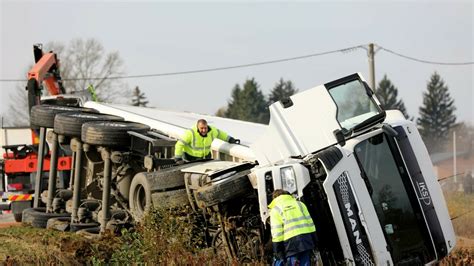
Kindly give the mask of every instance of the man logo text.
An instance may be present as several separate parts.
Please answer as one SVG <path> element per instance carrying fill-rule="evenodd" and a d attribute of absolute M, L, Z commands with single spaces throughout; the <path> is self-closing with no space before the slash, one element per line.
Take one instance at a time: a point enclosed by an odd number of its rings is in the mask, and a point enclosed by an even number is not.
<path fill-rule="evenodd" d="M 351 224 L 351 227 L 354 238 L 355 236 L 356 244 L 360 244 L 361 242 L 359 230 L 356 230 L 357 226 L 357 221 L 354 219 L 350 217 L 354 215 L 354 214 L 351 208 L 351 207 L 350 203 L 346 203 L 345 206 L 347 213 L 347 215 Z"/>

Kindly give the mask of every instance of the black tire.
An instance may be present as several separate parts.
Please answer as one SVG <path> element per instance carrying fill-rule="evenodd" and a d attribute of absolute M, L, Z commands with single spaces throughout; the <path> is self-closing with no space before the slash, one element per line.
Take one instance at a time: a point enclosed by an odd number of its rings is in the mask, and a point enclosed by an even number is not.
<path fill-rule="evenodd" d="M 212 239 L 212 243 L 211 246 L 213 249 L 215 255 L 220 257 L 224 258 L 229 255 L 227 254 L 225 246 L 226 244 L 223 238 L 225 237 L 222 232 L 222 230 L 220 227 L 215 233 Z"/>
<path fill-rule="evenodd" d="M 14 213 L 14 218 L 16 222 L 21 222 L 22 220 L 22 213 Z"/>
<path fill-rule="evenodd" d="M 81 138 L 84 143 L 95 145 L 108 146 L 117 146 L 126 147 L 130 146 L 131 140 L 131 136 L 126 132 L 131 131 L 141 133 L 145 133 L 150 130 L 150 127 L 139 123 L 129 122 L 115 121 L 100 121 L 98 122 L 88 122 L 83 124 Z"/>
<path fill-rule="evenodd" d="M 136 174 L 132 180 L 129 193 L 129 203 L 131 214 L 135 221 L 140 221 L 152 205 L 156 207 L 166 207 L 177 205 L 169 202 L 169 200 L 172 199 L 180 204 L 188 204 L 189 202 L 187 195 L 184 189 L 185 186 L 184 173 L 180 170 L 200 163 L 194 163 L 179 166 L 155 172 L 144 172 Z M 185 201 L 183 201 L 183 189 L 184 191 Z M 164 202 L 159 202 L 160 198 L 164 200 Z M 167 191 L 165 190 L 175 189 L 171 191 Z"/>
<path fill-rule="evenodd" d="M 97 113 L 96 109 L 86 108 L 82 108 L 65 106 L 45 105 L 36 105 L 32 107 L 30 115 L 30 122 L 33 127 L 37 127 L 54 128 L 54 119 L 56 114 L 68 112 L 86 112 Z"/>
<path fill-rule="evenodd" d="M 22 223 L 24 224 L 31 225 L 34 218 L 31 214 L 34 212 L 38 211 L 45 212 L 46 208 L 45 207 L 42 207 L 38 208 L 28 208 L 23 210 L 22 213 Z"/>
<path fill-rule="evenodd" d="M 165 209 L 186 206 L 184 205 L 189 205 L 189 200 L 187 194 L 186 189 L 178 189 L 180 190 L 175 190 L 162 192 L 158 192 L 152 193 L 151 198 L 152 203 L 155 208 L 163 208 Z"/>
<path fill-rule="evenodd" d="M 76 98 L 54 98 L 52 99 L 47 99 L 41 100 L 41 104 L 54 105 L 65 106 L 76 107 L 80 107 L 80 103 L 78 99 Z"/>
<path fill-rule="evenodd" d="M 91 234 L 99 234 L 100 232 L 100 228 L 101 227 L 98 226 L 94 227 L 82 229 L 76 232 L 78 233 L 85 232 Z"/>
<path fill-rule="evenodd" d="M 249 193 L 253 191 L 253 188 L 248 178 L 249 171 L 244 171 L 234 175 L 218 181 L 211 183 L 211 185 L 197 189 L 196 193 L 195 193 L 198 204 L 201 207 L 209 207 L 221 203 L 225 202 L 229 200 Z"/>
<path fill-rule="evenodd" d="M 81 235 L 81 236 L 92 240 L 93 239 L 98 240 L 101 238 L 100 231 L 100 227 L 98 226 L 95 227 L 87 228 L 77 231 L 76 230 L 76 234 Z"/>
<path fill-rule="evenodd" d="M 30 79 L 29 79 L 27 83 L 28 103 L 29 112 L 31 112 L 31 108 L 36 105 L 39 104 L 39 98 L 38 96 L 39 90 L 37 89 L 38 87 L 36 79 L 32 78 Z"/>
<path fill-rule="evenodd" d="M 59 231 L 68 231 L 70 230 L 70 226 L 71 218 L 69 217 L 55 217 L 57 218 L 52 218 L 47 221 L 46 229 L 51 229 Z"/>
<path fill-rule="evenodd" d="M 96 210 L 101 206 L 99 200 L 95 199 L 82 199 L 81 202 L 80 207 L 88 208 L 86 209 L 90 211 L 94 211 Z"/>
<path fill-rule="evenodd" d="M 184 173 L 180 170 L 191 166 L 188 164 L 186 165 L 182 165 L 175 167 L 158 171 L 150 172 L 142 172 L 135 175 L 135 177 L 140 175 L 144 175 L 148 182 L 150 189 L 152 193 L 159 191 L 184 188 L 185 186 Z"/>
<path fill-rule="evenodd" d="M 85 229 L 97 227 L 99 226 L 99 224 L 94 222 L 91 222 L 87 223 L 70 223 L 70 231 L 72 232 L 76 232 Z"/>
<path fill-rule="evenodd" d="M 112 115 L 89 113 L 79 112 L 81 113 L 62 113 L 55 116 L 54 123 L 54 131 L 58 134 L 68 136 L 77 137 L 81 137 L 81 133 L 82 125 L 87 122 L 98 121 L 121 121 L 125 120 L 121 117 Z"/>
<path fill-rule="evenodd" d="M 116 209 L 118 210 L 112 210 L 110 214 L 111 219 L 117 220 L 118 221 L 122 221 L 127 219 L 128 215 L 126 211 L 121 209 Z"/>
<path fill-rule="evenodd" d="M 133 218 L 136 222 L 140 222 L 151 207 L 152 203 L 151 198 L 151 187 L 146 175 L 140 173 L 135 175 L 131 182 L 129 194 L 129 200 L 130 212 Z"/>
<path fill-rule="evenodd" d="M 42 228 L 46 228 L 47 223 L 48 219 L 52 218 L 63 217 L 70 217 L 70 213 L 47 213 L 45 212 L 45 208 L 30 208 L 33 210 L 28 214 L 33 218 L 31 222 L 32 227 Z"/>

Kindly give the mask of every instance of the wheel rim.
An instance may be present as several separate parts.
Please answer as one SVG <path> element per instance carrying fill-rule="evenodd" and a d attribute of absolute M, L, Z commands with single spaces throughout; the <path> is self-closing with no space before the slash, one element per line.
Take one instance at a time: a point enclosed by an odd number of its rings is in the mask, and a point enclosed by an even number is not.
<path fill-rule="evenodd" d="M 142 216 L 145 210 L 146 206 L 146 194 L 145 190 L 143 186 L 139 185 L 136 189 L 135 202 L 136 211 L 139 216 Z"/>
<path fill-rule="evenodd" d="M 218 256 L 223 258 L 227 256 L 225 245 L 226 245 L 223 238 L 224 236 L 221 229 L 219 229 L 216 233 L 213 238 L 212 245 L 214 253 L 215 254 Z"/>

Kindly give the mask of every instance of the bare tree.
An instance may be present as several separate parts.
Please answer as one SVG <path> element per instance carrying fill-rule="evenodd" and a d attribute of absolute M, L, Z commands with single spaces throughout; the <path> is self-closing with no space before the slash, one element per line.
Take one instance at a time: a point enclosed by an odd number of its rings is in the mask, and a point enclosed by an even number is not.
<path fill-rule="evenodd" d="M 45 52 L 52 51 L 57 54 L 60 64 L 60 70 L 63 83 L 67 93 L 72 93 L 85 90 L 91 84 L 95 89 L 99 100 L 107 102 L 126 102 L 130 93 L 127 84 L 118 79 L 112 79 L 123 74 L 123 61 L 118 52 L 114 52 L 106 53 L 104 48 L 100 42 L 95 39 L 73 39 L 67 46 L 60 42 L 50 42 L 44 45 L 43 49 Z M 15 84 L 15 91 L 10 96 L 11 103 L 5 117 L 5 124 L 12 126 L 21 126 L 28 125 L 29 120 L 26 88 L 26 82 Z M 25 75 L 32 66 L 31 64 L 25 71 Z M 42 92 L 47 95 L 47 90 Z"/>
<path fill-rule="evenodd" d="M 19 82 L 11 83 L 13 90 L 9 95 L 9 106 L 7 111 L 2 114 L 3 126 L 29 126 L 28 101 L 26 87 L 26 81 L 24 82 Z M 30 65 L 24 68 L 25 77 L 29 69 L 31 69 L 32 65 Z M 10 86 L 10 83 L 7 85 Z"/>
<path fill-rule="evenodd" d="M 123 101 L 126 96 L 130 94 L 125 83 L 118 79 L 113 78 L 124 74 L 123 61 L 117 51 L 106 53 L 102 44 L 97 39 L 73 39 L 66 48 L 61 42 L 51 42 L 45 45 L 45 51 L 51 50 L 58 54 L 60 62 L 60 67 L 61 75 L 64 81 L 63 83 L 68 93 L 85 90 L 90 84 L 94 87 L 100 101 L 111 102 Z"/>
<path fill-rule="evenodd" d="M 5 114 L 3 122 L 5 126 L 29 126 L 28 102 L 27 97 L 27 92 L 25 88 L 26 84 L 22 85 L 21 83 L 17 83 L 14 88 L 14 92 L 10 94 L 10 102 L 8 110 Z"/>

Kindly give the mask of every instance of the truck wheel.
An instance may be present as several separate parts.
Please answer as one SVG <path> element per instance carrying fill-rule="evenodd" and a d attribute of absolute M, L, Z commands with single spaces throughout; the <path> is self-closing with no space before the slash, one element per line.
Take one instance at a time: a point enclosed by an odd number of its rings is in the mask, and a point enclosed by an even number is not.
<path fill-rule="evenodd" d="M 82 108 L 65 106 L 43 105 L 36 105 L 32 107 L 30 115 L 30 122 L 33 127 L 37 127 L 54 128 L 54 119 L 56 114 L 68 112 L 84 112 L 97 113 L 97 110 L 89 108 Z"/>
<path fill-rule="evenodd" d="M 223 238 L 225 237 L 222 232 L 222 230 L 223 229 L 219 228 L 212 238 L 212 247 L 215 255 L 216 255 L 219 257 L 224 258 L 228 256 L 225 246 L 226 244 Z"/>
<path fill-rule="evenodd" d="M 129 146 L 131 142 L 131 138 L 127 132 L 132 131 L 140 133 L 145 133 L 150 130 L 150 127 L 139 123 L 120 121 L 101 121 L 97 122 L 88 122 L 83 124 L 81 137 L 83 142 L 88 144 L 106 146 Z"/>
<path fill-rule="evenodd" d="M 82 229 L 76 232 L 76 234 L 81 235 L 81 236 L 92 240 L 95 239 L 97 240 L 100 239 L 100 228 L 101 227 L 97 226 L 95 227 L 94 227 Z"/>
<path fill-rule="evenodd" d="M 54 123 L 54 132 L 61 135 L 76 137 L 81 137 L 81 129 L 83 124 L 87 122 L 96 121 L 121 121 L 125 120 L 121 117 L 112 115 L 101 114 L 91 113 L 78 112 L 80 113 L 62 113 L 55 116 Z"/>
<path fill-rule="evenodd" d="M 30 214 L 33 218 L 31 222 L 31 226 L 38 228 L 46 228 L 48 219 L 52 218 L 63 217 L 70 217 L 70 213 L 46 213 L 44 208 L 31 208 L 33 209 L 30 213 Z"/>
<path fill-rule="evenodd" d="M 78 233 L 85 232 L 91 234 L 99 234 L 100 232 L 100 227 L 99 226 L 93 227 L 82 229 L 76 232 Z"/>
<path fill-rule="evenodd" d="M 31 110 L 31 108 L 36 105 L 40 103 L 36 101 L 39 99 L 36 94 L 37 92 L 36 87 L 37 89 L 38 85 L 36 79 L 32 78 L 30 79 L 29 79 L 27 83 L 28 99 L 28 107 L 30 112 Z"/>
<path fill-rule="evenodd" d="M 41 100 L 41 104 L 54 105 L 65 106 L 76 107 L 80 107 L 80 103 L 78 99 L 76 98 L 54 98 L 52 99 L 47 99 Z"/>
<path fill-rule="evenodd" d="M 76 232 L 85 229 L 98 227 L 99 225 L 99 223 L 91 222 L 87 223 L 70 223 L 70 231 L 72 232 Z"/>
<path fill-rule="evenodd" d="M 14 218 L 16 222 L 22 222 L 22 213 L 14 213 Z"/>
<path fill-rule="evenodd" d="M 99 200 L 95 199 L 82 199 L 81 202 L 80 207 L 84 207 L 88 209 L 86 210 L 93 211 L 94 211 L 98 209 L 101 205 Z"/>
<path fill-rule="evenodd" d="M 185 173 L 180 170 L 190 166 L 188 165 L 181 165 L 176 167 L 175 167 L 158 171 L 150 172 L 142 172 L 135 175 L 135 176 L 142 175 L 146 177 L 143 177 L 147 180 L 150 186 L 150 191 L 153 193 L 157 191 L 161 191 L 173 189 L 179 189 L 185 187 L 185 182 L 184 177 Z"/>
<path fill-rule="evenodd" d="M 22 213 L 22 223 L 24 224 L 31 225 L 34 218 L 32 215 L 32 213 L 38 211 L 45 212 L 46 208 L 44 207 L 41 207 L 37 208 L 28 208 L 23 210 Z"/>
<path fill-rule="evenodd" d="M 51 229 L 59 231 L 69 231 L 70 227 L 71 218 L 69 217 L 55 217 L 57 218 L 52 218 L 48 220 L 47 221 L 46 229 Z"/>
<path fill-rule="evenodd" d="M 168 208 L 171 207 L 184 205 L 189 203 L 185 189 L 181 189 L 185 187 L 184 174 L 181 169 L 191 166 L 189 164 L 168 169 L 150 173 L 144 172 L 136 174 L 132 180 L 130 187 L 129 198 L 129 202 L 130 210 L 135 221 L 140 221 L 151 206 Z M 182 191 L 184 191 L 185 200 L 183 200 L 183 195 Z M 169 191 L 165 190 L 176 189 Z"/>
<path fill-rule="evenodd" d="M 175 190 L 162 192 L 158 192 L 152 193 L 151 197 L 152 203 L 155 208 L 166 208 L 164 209 L 179 207 L 189 204 L 189 200 L 187 194 L 186 189 L 178 189 L 180 190 Z"/>
<path fill-rule="evenodd" d="M 196 194 L 195 192 L 197 202 L 200 207 L 209 207 L 229 200 L 239 196 L 247 194 L 254 191 L 247 176 L 248 171 L 243 171 L 245 172 L 238 173 L 225 179 L 214 182 L 209 186 L 207 186 L 197 189 Z"/>
<path fill-rule="evenodd" d="M 152 203 L 151 198 L 151 192 L 150 185 L 146 176 L 142 173 L 138 173 L 140 174 L 135 175 L 131 182 L 129 194 L 129 200 L 130 212 L 133 218 L 136 222 L 140 222 L 143 218 L 150 208 Z"/>

